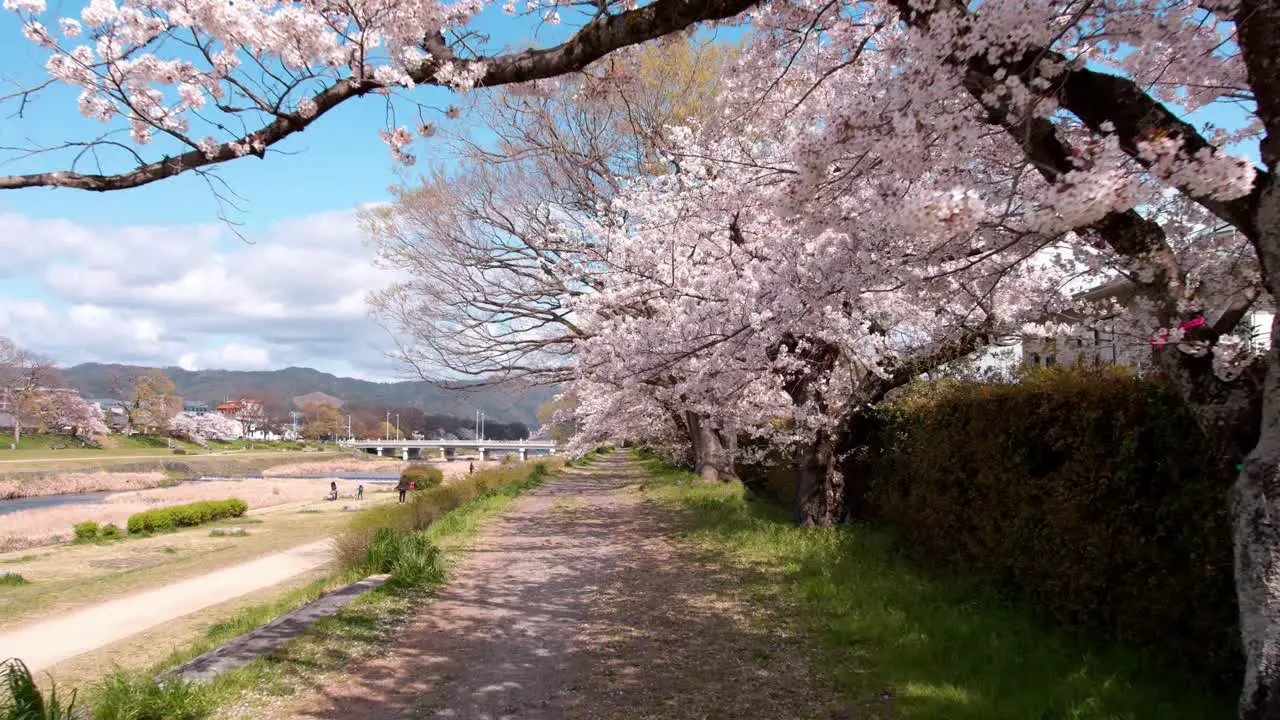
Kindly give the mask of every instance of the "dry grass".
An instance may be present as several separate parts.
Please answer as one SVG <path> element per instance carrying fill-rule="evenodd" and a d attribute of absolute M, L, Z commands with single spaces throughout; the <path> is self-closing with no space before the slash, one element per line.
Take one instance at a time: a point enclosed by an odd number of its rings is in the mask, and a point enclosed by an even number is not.
<path fill-rule="evenodd" d="M 301 515 L 295 511 L 306 503 L 280 505 L 254 511 L 250 518 L 223 522 L 219 525 L 247 527 L 249 536 L 235 539 L 210 537 L 208 527 L 107 544 L 64 545 L 51 553 L 0 555 L 0 568 L 22 574 L 33 583 L 23 588 L 0 588 L 0 630 L 55 613 L 61 613 L 114 597 L 162 586 L 311 542 L 331 535 L 350 521 L 352 513 L 342 511 L 343 503 L 317 503 L 319 513 Z M 365 505 L 392 501 L 394 496 L 386 492 L 370 496 L 367 487 Z"/>
<path fill-rule="evenodd" d="M 88 473 L 69 473 L 18 480 L 0 480 L 0 500 L 52 495 L 87 493 L 91 492 L 137 490 L 160 487 L 170 481 L 162 472 L 114 473 L 100 471 Z"/>
<path fill-rule="evenodd" d="M 372 458 L 368 459 L 353 458 L 311 462 L 294 463 L 274 466 L 263 471 L 264 476 L 275 477 L 293 475 L 316 475 L 330 473 L 400 473 L 408 464 L 403 462 L 385 459 L 379 460 Z"/>
<path fill-rule="evenodd" d="M 75 504 L 21 511 L 0 516 L 0 553 L 57 542 L 70 536 L 73 523 L 89 520 L 123 526 L 129 515 L 156 507 L 235 497 L 243 499 L 254 509 L 290 503 L 322 500 L 328 493 L 328 484 L 318 479 L 249 479 L 182 483 L 175 486 L 114 493 L 97 503 Z M 340 496 L 349 497 L 355 493 L 358 481 L 338 480 Z"/>
<path fill-rule="evenodd" d="M 187 482 L 167 487 L 153 487 L 166 481 L 162 473 L 97 473 L 90 475 L 68 475 L 64 477 L 102 478 L 103 484 L 119 477 L 125 482 L 140 483 L 136 487 L 147 488 L 110 494 L 100 502 L 31 509 L 0 516 L 0 552 L 7 552 L 59 542 L 71 538 L 71 525 L 84 521 L 124 525 L 129 515 L 156 507 L 235 497 L 243 499 L 254 509 L 290 503 L 322 500 L 328 493 L 328 483 L 321 479 L 293 479 L 274 477 L 258 479 Z M 283 472 L 315 474 L 357 471 L 348 469 L 354 466 L 366 470 L 372 465 L 380 472 L 397 470 L 405 464 L 399 462 L 353 461 L 339 460 L 329 462 L 301 463 L 271 468 L 271 474 L 277 475 Z M 468 475 L 469 461 L 456 460 L 451 462 L 432 464 L 443 469 L 448 482 Z M 341 498 L 353 496 L 360 481 L 337 479 Z M 497 466 L 497 462 L 474 462 L 477 472 Z M 80 492 L 116 489 L 109 487 L 91 487 L 86 485 Z M 155 485 L 145 485 L 141 479 L 153 477 Z M 375 486 L 366 485 L 366 493 L 374 492 Z"/>

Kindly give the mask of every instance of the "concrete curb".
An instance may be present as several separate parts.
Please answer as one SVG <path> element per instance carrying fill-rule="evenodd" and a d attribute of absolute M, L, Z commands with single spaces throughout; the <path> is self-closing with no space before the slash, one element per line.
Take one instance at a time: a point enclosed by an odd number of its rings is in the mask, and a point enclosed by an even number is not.
<path fill-rule="evenodd" d="M 178 667 L 164 673 L 157 678 L 158 683 L 179 675 L 187 681 L 207 682 L 222 673 L 242 667 L 285 643 L 319 620 L 334 614 L 361 595 L 383 584 L 390 575 L 374 575 L 330 593 L 267 624 L 253 630 Z"/>

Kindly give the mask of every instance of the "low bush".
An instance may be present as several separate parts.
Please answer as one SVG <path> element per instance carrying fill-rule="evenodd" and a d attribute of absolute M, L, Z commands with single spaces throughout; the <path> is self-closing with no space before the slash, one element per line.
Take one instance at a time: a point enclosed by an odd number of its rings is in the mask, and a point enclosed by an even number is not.
<path fill-rule="evenodd" d="M 443 471 L 439 468 L 427 465 L 412 465 L 401 472 L 401 479 L 413 482 L 416 490 L 426 490 L 441 485 L 444 479 Z"/>
<path fill-rule="evenodd" d="M 362 569 L 368 566 L 368 550 L 380 531 L 386 529 L 405 536 L 424 530 L 451 511 L 472 500 L 503 486 L 519 482 L 539 483 L 549 471 L 548 463 L 538 462 L 533 464 L 483 469 L 462 480 L 414 493 L 406 504 L 378 506 L 361 512 L 354 517 L 350 526 L 336 538 L 340 566 L 346 569 Z"/>
<path fill-rule="evenodd" d="M 187 455 L 187 450 L 183 448 L 174 448 L 172 451 L 173 454 L 178 455 Z"/>
<path fill-rule="evenodd" d="M 127 523 L 128 532 L 132 534 L 165 531 L 181 527 L 193 527 L 210 521 L 242 516 L 248 510 L 248 504 L 243 500 L 235 498 L 216 501 L 206 501 L 149 510 L 129 516 Z"/>
<path fill-rule="evenodd" d="M 100 527 L 98 534 L 100 538 L 107 539 L 116 539 L 124 536 L 124 534 L 119 527 L 112 523 L 106 523 Z"/>
<path fill-rule="evenodd" d="M 367 546 L 360 570 L 368 574 L 390 574 L 393 586 L 417 586 L 443 580 L 444 570 L 440 562 L 439 550 L 422 531 L 407 532 L 396 528 L 382 527 L 375 530 Z"/>
<path fill-rule="evenodd" d="M 84 542 L 95 540 L 99 535 L 99 526 L 97 522 L 91 521 L 84 521 L 75 524 L 73 528 L 76 541 Z"/>
<path fill-rule="evenodd" d="M 1009 385 L 952 381 L 919 385 L 884 410 L 872 465 L 870 497 L 874 511 L 914 560 L 929 567 L 965 567 L 1009 596 L 1029 600 L 1070 624 L 1092 628 L 1194 668 L 1201 675 L 1234 684 L 1241 668 L 1227 495 L 1235 472 L 1209 445 L 1173 387 L 1112 369 L 1040 371 Z"/>
<path fill-rule="evenodd" d="M 4 572 L 0 574 L 0 587 L 13 587 L 27 585 L 31 583 L 20 574 L 11 572 Z"/>

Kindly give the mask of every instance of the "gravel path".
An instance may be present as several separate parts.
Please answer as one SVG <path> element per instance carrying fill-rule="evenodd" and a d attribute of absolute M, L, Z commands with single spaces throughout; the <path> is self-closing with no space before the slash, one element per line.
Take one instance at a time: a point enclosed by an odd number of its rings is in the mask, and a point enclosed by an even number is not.
<path fill-rule="evenodd" d="M 620 453 L 599 458 L 590 468 L 563 471 L 541 488 L 517 499 L 506 516 L 491 525 L 477 541 L 447 586 L 410 621 L 382 655 L 354 666 L 347 674 L 323 678 L 316 689 L 273 709 L 269 717 L 377 719 L 406 717 L 481 720 L 576 718 L 772 718 L 826 717 L 800 642 L 738 595 L 735 580 L 668 540 L 676 525 L 670 513 L 643 502 L 637 488 L 644 475 Z"/>
<path fill-rule="evenodd" d="M 260 589 L 275 585 L 327 563 L 332 559 L 332 543 L 327 539 L 297 547 L 170 585 L 113 600 L 63 616 L 0 632 L 0 658 L 20 657 L 32 671 L 38 671 L 59 662 L 105 646 L 166 622 Z"/>

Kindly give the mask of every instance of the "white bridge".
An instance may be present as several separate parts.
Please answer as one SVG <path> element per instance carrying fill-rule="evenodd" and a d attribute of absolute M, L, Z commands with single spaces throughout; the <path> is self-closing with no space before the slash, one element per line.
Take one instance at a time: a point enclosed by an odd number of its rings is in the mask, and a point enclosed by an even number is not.
<path fill-rule="evenodd" d="M 351 447 L 370 454 L 393 457 L 398 456 L 405 461 L 423 458 L 423 450 L 439 450 L 446 459 L 451 459 L 461 450 L 477 451 L 482 459 L 517 454 L 522 461 L 533 455 L 549 455 L 555 453 L 555 442 L 548 440 L 518 440 L 514 441 L 492 440 L 425 440 L 356 440 L 340 441 L 340 445 Z"/>

